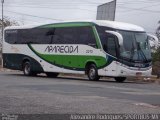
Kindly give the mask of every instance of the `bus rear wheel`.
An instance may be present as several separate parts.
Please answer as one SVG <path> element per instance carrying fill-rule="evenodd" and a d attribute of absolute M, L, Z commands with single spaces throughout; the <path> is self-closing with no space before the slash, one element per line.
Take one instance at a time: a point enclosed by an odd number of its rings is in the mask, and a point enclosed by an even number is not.
<path fill-rule="evenodd" d="M 56 78 L 59 74 L 58 73 L 46 72 L 47 77 L 49 77 Z"/>
<path fill-rule="evenodd" d="M 87 73 L 89 80 L 96 81 L 97 81 L 101 78 L 98 76 L 98 73 L 97 68 L 95 64 L 90 64 L 92 65 L 89 65 L 87 72 Z"/>
<path fill-rule="evenodd" d="M 125 81 L 126 79 L 126 77 L 115 77 L 116 82 L 121 83 Z"/>
<path fill-rule="evenodd" d="M 32 71 L 30 62 L 27 61 L 27 63 L 26 61 L 23 65 L 23 71 L 24 75 L 29 76 L 35 75 L 37 74 Z"/>

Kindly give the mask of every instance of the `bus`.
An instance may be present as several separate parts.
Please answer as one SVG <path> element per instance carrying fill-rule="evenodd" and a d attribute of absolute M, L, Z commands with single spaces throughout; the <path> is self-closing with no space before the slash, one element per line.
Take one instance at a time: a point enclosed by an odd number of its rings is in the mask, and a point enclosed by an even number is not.
<path fill-rule="evenodd" d="M 136 25 L 125 23 L 113 21 L 99 20 L 93 21 L 75 21 L 65 22 L 46 24 L 37 25 L 21 26 L 13 26 L 5 28 L 4 32 L 3 49 L 3 67 L 8 69 L 19 70 L 23 71 L 24 75 L 28 76 L 32 76 L 41 73 L 46 73 L 47 76 L 52 77 L 57 77 L 59 73 L 86 74 L 90 80 L 99 80 L 99 78 L 103 76 L 112 77 L 118 82 L 123 82 L 128 77 L 133 76 L 150 76 L 152 70 L 151 51 L 147 34 L 144 29 Z"/>

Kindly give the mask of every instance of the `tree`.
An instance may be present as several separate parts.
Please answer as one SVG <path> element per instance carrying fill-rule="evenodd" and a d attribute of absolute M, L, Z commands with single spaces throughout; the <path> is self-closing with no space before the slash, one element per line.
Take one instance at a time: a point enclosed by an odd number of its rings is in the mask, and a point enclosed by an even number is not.
<path fill-rule="evenodd" d="M 152 74 L 158 75 L 157 76 L 158 79 L 160 76 L 160 46 L 155 50 L 156 51 L 152 53 L 152 57 L 153 67 L 152 66 L 153 70 L 152 68 Z M 158 26 L 156 32 L 157 37 L 160 43 L 160 21 L 158 21 Z"/>
<path fill-rule="evenodd" d="M 160 61 L 160 47 L 153 53 L 152 54 L 152 59 L 153 63 L 157 61 Z"/>
<path fill-rule="evenodd" d="M 4 17 L 3 24 L 4 22 L 4 27 L 16 25 L 19 25 L 18 22 L 17 22 L 14 20 L 12 20 L 8 17 Z M 0 20 L 0 24 L 2 27 L 2 20 Z"/>
<path fill-rule="evenodd" d="M 160 77 L 160 47 L 153 53 L 152 54 L 152 60 L 153 64 L 152 69 L 152 74 L 157 75 L 157 79 L 158 78 Z"/>
<path fill-rule="evenodd" d="M 158 25 L 159 24 L 156 31 L 156 34 L 160 42 L 160 21 L 158 21 Z"/>
<path fill-rule="evenodd" d="M 156 49 L 155 53 L 152 54 L 153 60 L 153 62 L 159 61 L 160 63 L 160 46 Z M 160 42 L 160 21 L 158 21 L 158 25 L 159 24 L 156 31 L 156 34 L 159 40 L 159 44 Z"/>

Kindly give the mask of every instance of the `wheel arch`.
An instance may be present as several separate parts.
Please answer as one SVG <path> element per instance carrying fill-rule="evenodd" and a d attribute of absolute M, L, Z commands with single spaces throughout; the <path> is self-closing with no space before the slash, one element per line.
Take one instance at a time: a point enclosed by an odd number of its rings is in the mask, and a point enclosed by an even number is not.
<path fill-rule="evenodd" d="M 34 59 L 30 57 L 27 57 L 27 56 L 23 58 L 21 64 L 21 66 L 22 64 L 21 69 L 23 69 L 23 64 L 26 62 L 30 62 L 31 66 L 32 66 L 32 70 L 39 73 L 44 72 L 44 71 L 41 64 L 37 61 Z"/>
<path fill-rule="evenodd" d="M 87 61 L 85 65 L 85 74 L 87 74 L 89 66 L 92 64 L 95 64 L 97 68 L 97 66 L 96 61 L 90 60 L 91 61 Z"/>

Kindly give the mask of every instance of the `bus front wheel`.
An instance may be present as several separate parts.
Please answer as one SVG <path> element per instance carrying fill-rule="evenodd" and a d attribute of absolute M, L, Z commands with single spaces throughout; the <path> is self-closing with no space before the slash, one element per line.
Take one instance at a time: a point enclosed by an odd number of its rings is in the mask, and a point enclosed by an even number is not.
<path fill-rule="evenodd" d="M 89 80 L 96 81 L 98 81 L 100 77 L 99 78 L 97 68 L 95 64 L 90 64 L 92 65 L 89 65 L 87 73 Z"/>
<path fill-rule="evenodd" d="M 126 77 L 115 77 L 116 82 L 122 83 L 123 82 L 126 80 Z"/>

